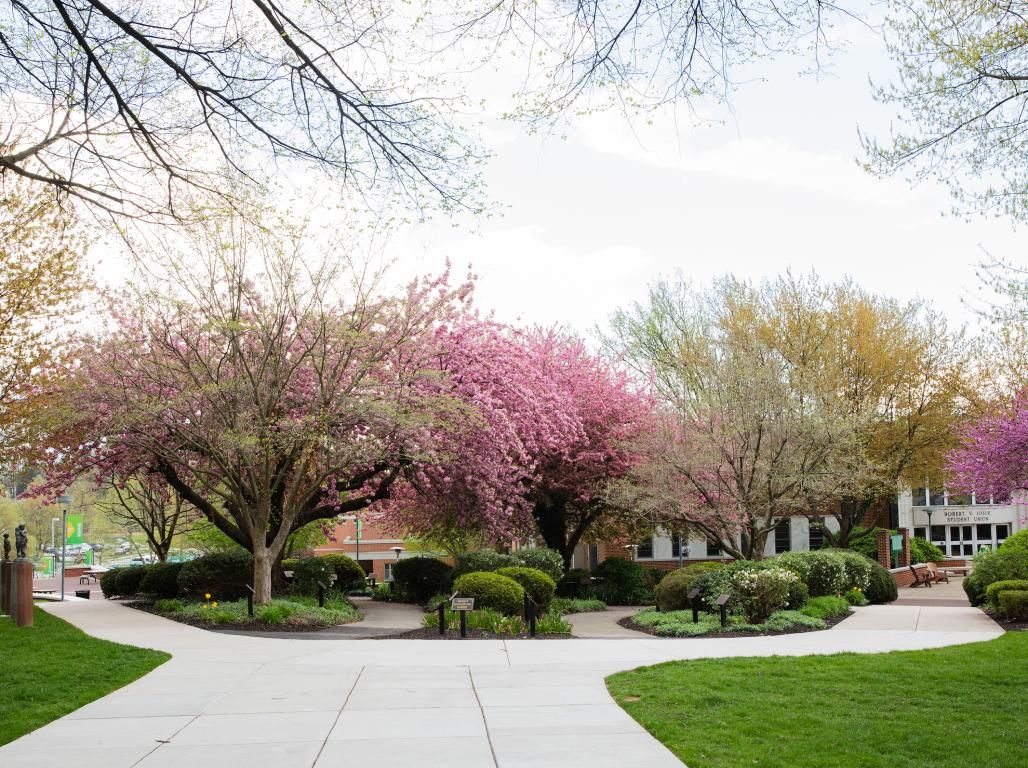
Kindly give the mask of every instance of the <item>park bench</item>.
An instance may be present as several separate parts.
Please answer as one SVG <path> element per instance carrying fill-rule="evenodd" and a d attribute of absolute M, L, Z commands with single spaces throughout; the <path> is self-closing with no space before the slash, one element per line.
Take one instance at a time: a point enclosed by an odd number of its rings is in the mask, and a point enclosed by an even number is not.
<path fill-rule="evenodd" d="M 949 578 L 950 572 L 946 570 L 940 570 L 935 562 L 930 562 L 926 564 L 927 568 L 927 575 L 930 583 L 939 583 L 944 581 L 949 584 Z"/>
<path fill-rule="evenodd" d="M 908 566 L 908 567 L 913 577 L 913 581 L 910 585 L 911 588 L 922 586 L 929 587 L 931 586 L 931 574 L 927 566 L 920 571 L 912 565 Z"/>

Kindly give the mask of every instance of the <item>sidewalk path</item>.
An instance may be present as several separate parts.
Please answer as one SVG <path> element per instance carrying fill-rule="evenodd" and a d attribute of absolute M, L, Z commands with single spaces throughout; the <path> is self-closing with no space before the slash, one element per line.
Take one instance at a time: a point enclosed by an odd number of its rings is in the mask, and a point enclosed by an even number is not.
<path fill-rule="evenodd" d="M 614 672 L 673 659 L 886 651 L 936 647 L 992 639 L 1002 632 L 953 608 L 920 608 L 915 622 L 881 613 L 892 608 L 864 609 L 830 631 L 772 637 L 702 640 L 635 639 L 627 640 L 305 641 L 212 633 L 103 600 L 48 604 L 44 608 L 100 638 L 169 651 L 174 658 L 143 678 L 0 749 L 0 764 L 5 768 L 30 768 L 69 764 L 81 768 L 180 768 L 184 765 L 257 768 L 330 768 L 382 762 L 463 768 L 565 768 L 569 766 L 661 768 L 681 767 L 679 761 L 614 703 L 605 690 L 604 677 Z"/>
<path fill-rule="evenodd" d="M 577 638 L 649 638 L 649 634 L 620 626 L 618 622 L 623 619 L 633 615 L 643 608 L 636 606 L 610 607 L 603 611 L 570 614 L 564 617 L 572 626 L 572 635 Z"/>
<path fill-rule="evenodd" d="M 414 605 L 374 601 L 368 598 L 350 598 L 364 617 L 362 621 L 328 628 L 312 632 L 259 632 L 228 630 L 217 630 L 223 634 L 297 640 L 330 640 L 383 638 L 402 634 L 421 627 L 424 617 L 424 611 L 419 607 Z"/>

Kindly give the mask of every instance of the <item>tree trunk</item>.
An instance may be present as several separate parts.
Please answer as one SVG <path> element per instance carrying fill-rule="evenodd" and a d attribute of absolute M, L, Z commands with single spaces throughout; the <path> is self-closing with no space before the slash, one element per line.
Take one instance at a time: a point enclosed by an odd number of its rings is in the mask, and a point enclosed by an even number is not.
<path fill-rule="evenodd" d="M 264 541 L 256 541 L 253 554 L 254 568 L 253 575 L 254 605 L 264 605 L 270 603 L 272 586 L 272 568 L 274 560 Z"/>

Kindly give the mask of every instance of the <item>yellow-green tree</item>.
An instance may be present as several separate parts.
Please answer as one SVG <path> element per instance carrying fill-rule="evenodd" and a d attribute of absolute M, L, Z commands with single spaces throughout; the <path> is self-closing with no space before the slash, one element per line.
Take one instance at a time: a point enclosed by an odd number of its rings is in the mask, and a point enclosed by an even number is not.
<path fill-rule="evenodd" d="M 34 407 L 29 385 L 34 373 L 57 352 L 65 323 L 75 312 L 87 283 L 82 257 L 85 246 L 84 239 L 73 218 L 55 202 L 52 190 L 20 184 L 0 184 L 0 436 L 7 437 L 21 407 Z"/>

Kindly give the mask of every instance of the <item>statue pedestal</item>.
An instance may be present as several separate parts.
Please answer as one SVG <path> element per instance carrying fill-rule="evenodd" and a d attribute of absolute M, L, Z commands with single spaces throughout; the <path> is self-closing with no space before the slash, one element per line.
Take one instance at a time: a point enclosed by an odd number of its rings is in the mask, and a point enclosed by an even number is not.
<path fill-rule="evenodd" d="M 0 615 L 11 615 L 11 592 L 13 573 L 13 563 L 8 560 L 0 561 Z"/>
<path fill-rule="evenodd" d="M 33 565 L 28 559 L 19 559 L 12 562 L 11 597 L 10 613 L 14 618 L 17 627 L 33 626 L 34 608 L 32 594 Z"/>

